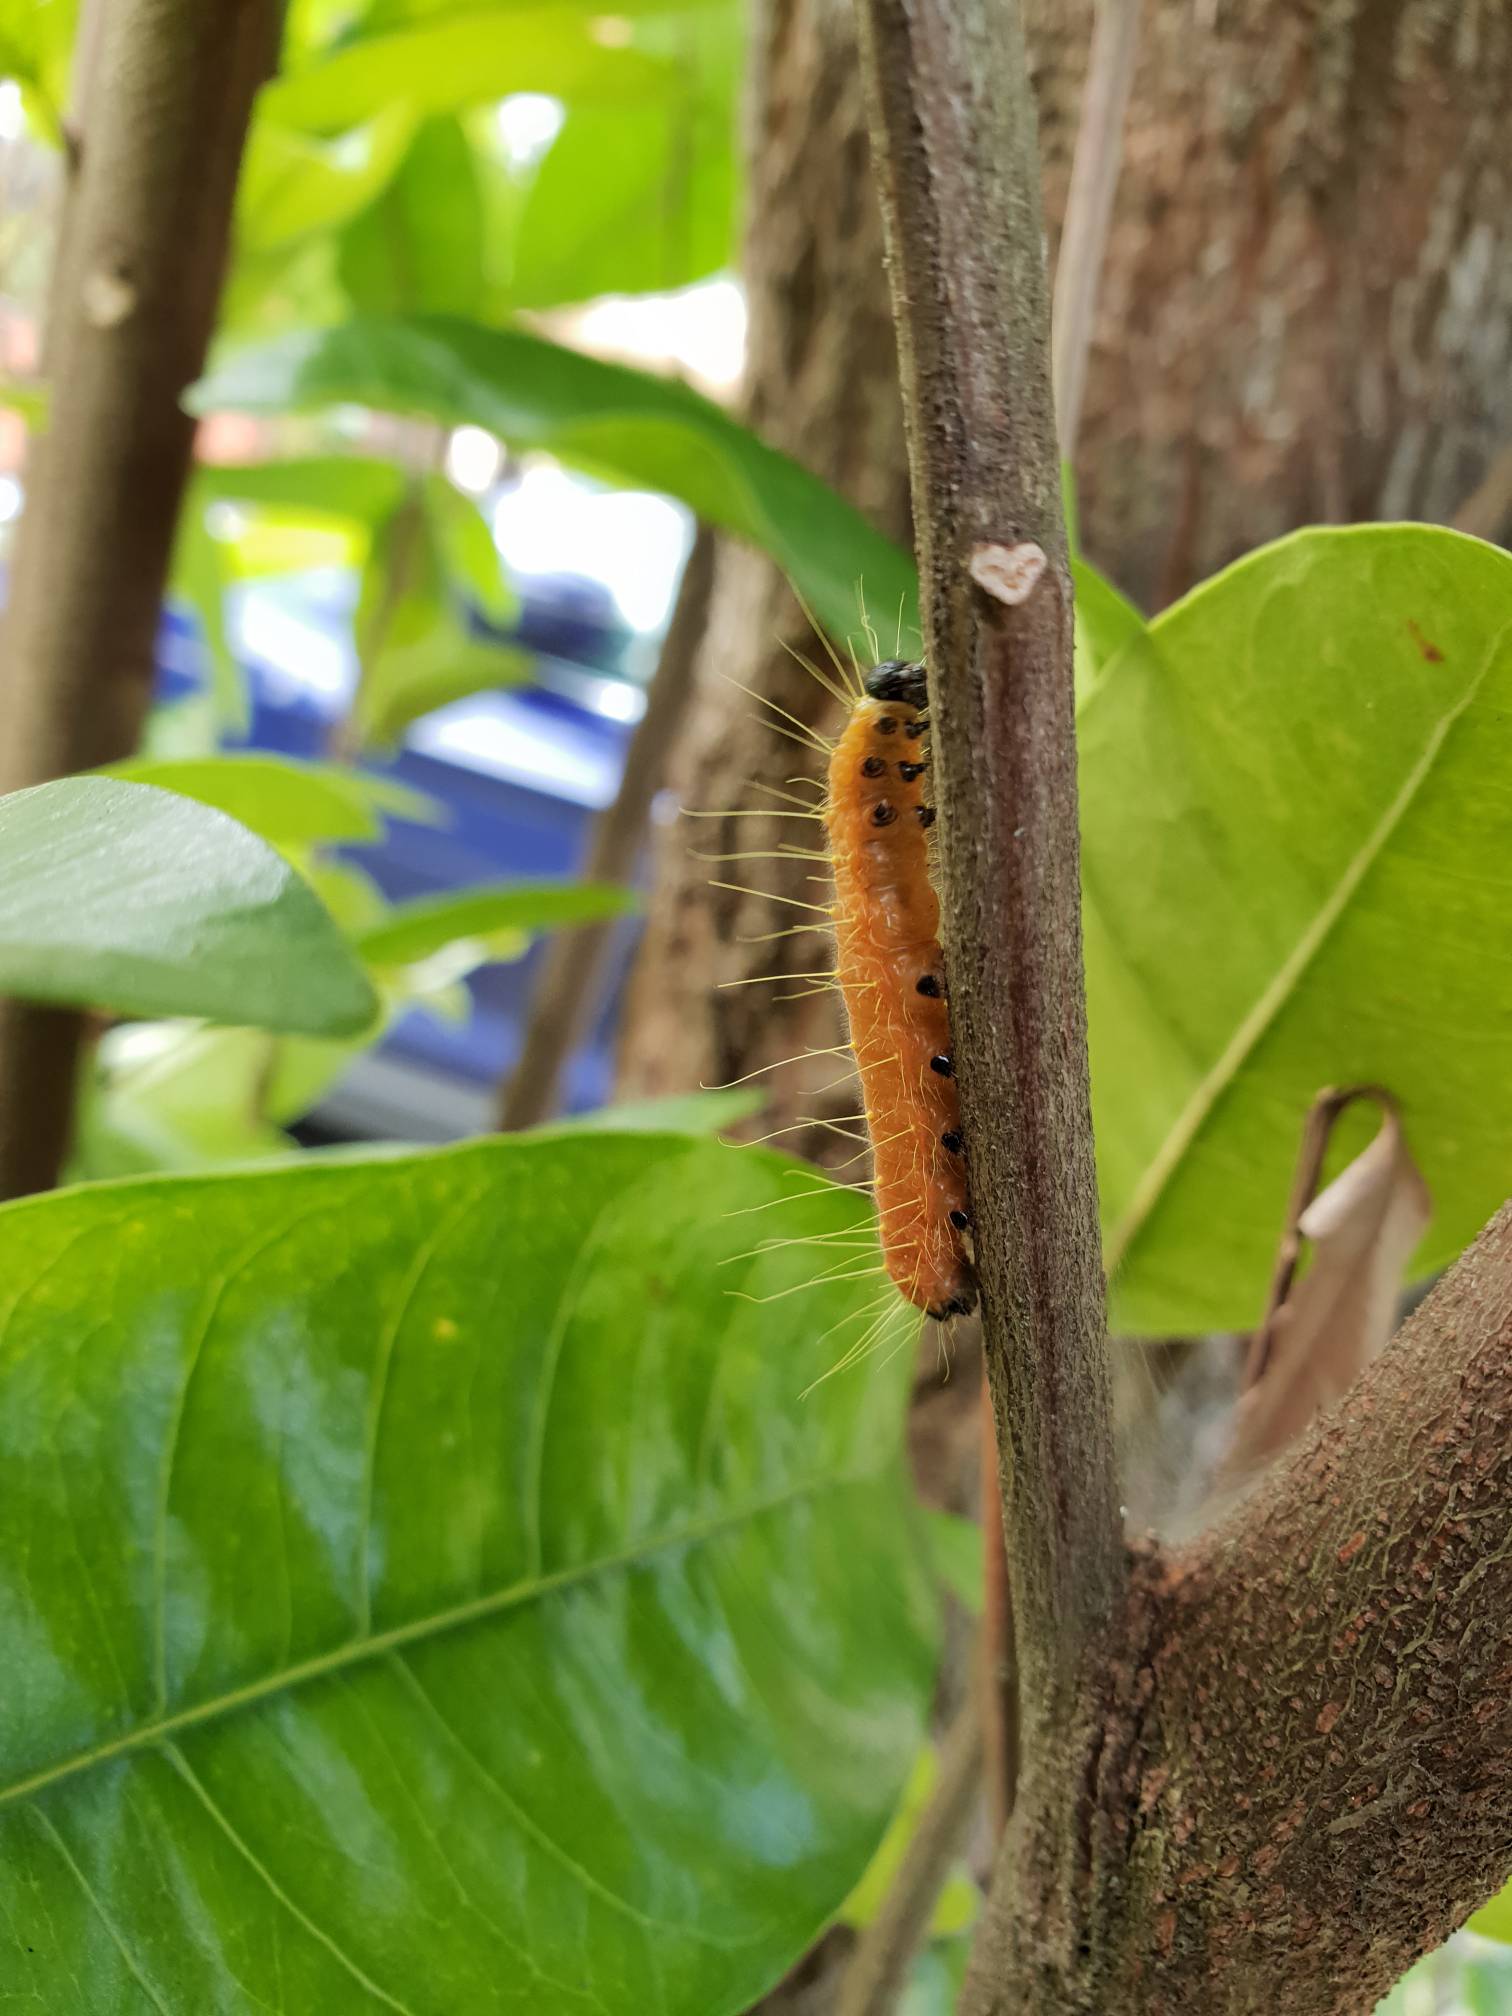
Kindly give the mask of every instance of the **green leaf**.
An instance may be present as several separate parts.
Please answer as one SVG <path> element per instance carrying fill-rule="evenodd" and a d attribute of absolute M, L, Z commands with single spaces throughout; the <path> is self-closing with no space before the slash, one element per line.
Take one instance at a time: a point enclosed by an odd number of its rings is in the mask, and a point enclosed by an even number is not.
<path fill-rule="evenodd" d="M 428 120 L 415 135 L 399 171 L 379 198 L 343 232 L 338 261 L 339 277 L 355 311 L 376 313 L 427 312 L 474 315 L 482 308 L 484 289 L 484 213 L 479 171 L 470 144 L 456 116 Z"/>
<path fill-rule="evenodd" d="M 1107 669 L 1125 653 L 1130 657 L 1147 650 L 1148 625 L 1134 606 L 1111 583 L 1078 557 L 1072 562 L 1075 590 L 1075 630 L 1077 704 L 1082 705 Z"/>
<path fill-rule="evenodd" d="M 1468 1919 L 1468 1929 L 1484 1937 L 1512 1945 L 1512 1881 Z"/>
<path fill-rule="evenodd" d="M 667 2016 L 734 2016 L 778 1978 L 837 1907 L 874 1849 L 919 1741 L 936 1619 L 899 1445 L 911 1354 L 885 1351 L 803 1399 L 834 1321 L 863 1321 L 874 1283 L 817 1285 L 801 1322 L 768 1297 L 813 1276 L 814 1257 L 794 1248 L 749 1258 L 750 1216 L 793 1187 L 791 1162 L 679 1137 L 501 1140 L 441 1153 L 299 1165 L 264 1175 L 88 1186 L 0 1211 L 0 1261 L 11 1311 L 0 1342 L 0 1573 L 8 1672 L 0 1735 L 0 1978 L 27 2009 L 77 2016 L 82 2006 L 196 2016 L 210 2010 L 552 2012 L 655 2009 Z M 868 1221 L 861 1199 L 803 1176 L 794 1229 L 834 1233 Z"/>
<path fill-rule="evenodd" d="M 713 1136 L 760 1111 L 766 1096 L 757 1090 L 727 1089 L 611 1104 L 550 1122 L 550 1131 L 637 1132 L 675 1132 Z"/>
<path fill-rule="evenodd" d="M 559 5 L 479 11 L 431 20 L 386 34 L 348 41 L 311 66 L 285 75 L 263 90 L 259 115 L 284 127 L 327 133 L 345 130 L 401 104 L 420 116 L 442 115 L 518 92 L 538 92 L 571 101 L 621 102 L 638 97 L 664 97 L 676 82 L 671 66 L 633 49 L 608 46 L 593 34 L 593 16 L 587 8 Z"/>
<path fill-rule="evenodd" d="M 440 706 L 471 693 L 516 683 L 529 673 L 528 655 L 472 636 L 462 625 L 465 594 L 482 603 L 496 619 L 507 614 L 513 603 L 504 582 L 492 533 L 473 503 L 439 475 L 411 480 L 391 516 L 375 532 L 364 574 L 354 628 L 361 673 L 352 719 L 363 746 L 392 744 L 407 724 Z"/>
<path fill-rule="evenodd" d="M 207 493 L 201 488 L 201 472 L 194 473 L 177 524 L 170 576 L 170 594 L 191 604 L 198 619 L 210 671 L 205 691 L 216 729 L 234 734 L 244 733 L 250 720 L 250 705 L 242 669 L 232 649 L 225 619 L 226 567 L 221 545 L 211 533 L 206 518 Z"/>
<path fill-rule="evenodd" d="M 412 643 L 390 649 L 381 677 L 365 683 L 356 712 L 364 748 L 379 750 L 394 746 L 411 723 L 455 701 L 477 694 L 522 683 L 530 676 L 532 661 L 528 654 L 468 637 L 448 614 L 444 613 Z"/>
<path fill-rule="evenodd" d="M 206 500 L 266 508 L 283 508 L 315 516 L 328 516 L 371 528 L 396 510 L 409 482 L 405 470 L 395 463 L 365 456 L 326 455 L 283 458 L 254 463 L 203 465 L 196 473 L 196 485 Z"/>
<path fill-rule="evenodd" d="M 508 957 L 520 956 L 531 936 L 544 930 L 633 914 L 641 906 L 636 891 L 619 885 L 563 882 L 511 882 L 480 886 L 396 906 L 382 923 L 362 934 L 356 942 L 364 958 L 375 967 L 405 966 L 424 961 L 459 942 L 472 941 L 483 947 L 500 947 Z"/>
<path fill-rule="evenodd" d="M 739 10 L 724 6 L 689 10 L 632 25 L 632 46 L 651 49 L 674 64 L 675 86 L 665 103 L 622 102 L 573 106 L 532 179 L 518 220 L 509 298 L 513 308 L 547 307 L 604 294 L 674 289 L 706 276 L 730 263 L 736 211 L 736 85 L 741 72 L 744 32 Z"/>
<path fill-rule="evenodd" d="M 29 433 L 34 435 L 47 432 L 51 406 L 51 386 L 47 380 L 21 378 L 8 374 L 0 374 L 0 408 L 16 412 L 22 419 Z"/>
<path fill-rule="evenodd" d="M 930 1511 L 925 1516 L 932 1557 L 940 1580 L 971 1615 L 979 1615 L 983 1606 L 983 1536 L 981 1527 L 973 1521 L 944 1512 Z"/>
<path fill-rule="evenodd" d="M 381 110 L 368 122 L 323 142 L 260 115 L 253 124 L 238 192 L 237 251 L 251 257 L 280 251 L 303 239 L 333 230 L 361 215 L 379 197 L 399 169 L 414 134 L 415 117 L 406 104 L 398 103 Z"/>
<path fill-rule="evenodd" d="M 441 559 L 444 575 L 453 588 L 462 587 L 495 622 L 505 621 L 517 611 L 517 601 L 504 576 L 499 549 L 491 525 L 475 501 L 443 475 L 434 473 L 422 479 L 423 502 L 430 528 Z"/>
<path fill-rule="evenodd" d="M 875 1920 L 900 1870 L 938 1780 L 938 1757 L 932 1746 L 920 1749 L 890 1824 L 862 1878 L 840 1910 L 841 1922 L 861 1928 Z M 980 1904 L 979 1892 L 963 1866 L 948 1879 L 936 1901 L 929 1928 L 931 1937 L 946 1937 L 963 1932 L 976 1921 Z"/>
<path fill-rule="evenodd" d="M 1157 618 L 1136 662 L 1121 654 L 1082 708 L 1080 720 L 1084 895 L 1095 1122 L 1115 1320 L 1124 1330 L 1164 1334 L 1248 1327 L 1260 1317 L 1305 1110 L 1321 1087 L 1358 1081 L 1385 1086 L 1400 1103 L 1407 1140 L 1434 1197 L 1435 1219 L 1416 1261 L 1420 1272 L 1451 1260 L 1505 1196 L 1512 1117 L 1512 982 L 1502 957 L 1512 812 L 1512 556 L 1447 530 L 1406 525 L 1310 531 L 1261 550 Z M 1341 1128 L 1341 1159 L 1364 1144 Z"/>
<path fill-rule="evenodd" d="M 236 753 L 198 759 L 138 759 L 112 766 L 103 774 L 168 790 L 224 811 L 257 834 L 281 847 L 376 840 L 384 832 L 383 812 L 400 809 L 408 819 L 432 817 L 437 809 L 420 795 L 354 769 L 281 757 Z"/>
<path fill-rule="evenodd" d="M 637 484 L 680 497 L 702 518 L 764 546 L 797 585 L 822 621 L 842 637 L 858 629 L 858 582 L 875 610 L 905 609 L 905 628 L 914 622 L 916 579 L 910 559 L 818 479 L 760 441 L 711 402 L 681 384 L 592 358 L 522 330 L 494 330 L 440 317 L 355 320 L 335 329 L 303 331 L 237 352 L 194 388 L 190 402 L 196 412 L 232 409 L 273 414 L 349 403 L 427 416 L 448 425 L 475 424 L 500 436 L 517 450 L 539 448 L 622 483 Z"/>
<path fill-rule="evenodd" d="M 63 108 L 66 100 L 79 0 L 0 0 L 0 75 L 14 79 L 22 85 L 28 113 L 41 137 L 61 145 Z"/>
<path fill-rule="evenodd" d="M 134 1015 L 179 1014 L 319 1035 L 353 1034 L 370 1023 L 378 1006 L 369 981 L 324 908 L 281 856 L 225 814 L 166 791 L 106 777 L 83 777 L 39 786 L 0 799 L 0 854 L 7 868 L 0 890 L 0 992 L 43 1001 L 99 1006 Z"/>
<path fill-rule="evenodd" d="M 936 1939 L 919 1954 L 897 2009 L 897 2016 L 954 2016 L 959 2004 L 972 1943 L 970 1936 L 959 1934 L 948 1938 Z"/>

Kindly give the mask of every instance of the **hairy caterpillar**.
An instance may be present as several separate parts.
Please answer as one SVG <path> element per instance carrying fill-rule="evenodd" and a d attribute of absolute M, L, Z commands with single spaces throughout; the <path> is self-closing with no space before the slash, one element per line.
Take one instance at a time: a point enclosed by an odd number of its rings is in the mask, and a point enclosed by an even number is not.
<path fill-rule="evenodd" d="M 844 666 L 831 652 L 839 683 L 803 659 L 808 670 L 847 710 L 840 737 L 832 743 L 769 700 L 763 702 L 787 724 L 777 731 L 824 753 L 828 774 L 819 804 L 758 785 L 786 803 L 778 817 L 819 821 L 829 844 L 824 853 L 784 844 L 777 857 L 809 859 L 829 867 L 835 885 L 832 905 L 799 904 L 829 917 L 836 940 L 834 973 L 770 977 L 815 979 L 839 989 L 846 1012 L 873 1171 L 883 1269 L 908 1302 L 941 1320 L 974 1310 L 978 1294 L 969 1248 L 964 1156 L 938 925 L 938 904 L 929 876 L 927 832 L 935 814 L 923 795 L 927 694 L 922 664 L 895 658 L 876 664 L 868 674 Z M 713 859 L 759 859 L 743 852 Z"/>
<path fill-rule="evenodd" d="M 849 1020 L 873 1157 L 884 1264 L 905 1297 L 937 1318 L 972 1311 L 976 1301 L 975 1277 L 963 1238 L 968 1227 L 962 1141 L 938 931 L 938 903 L 929 878 L 925 831 L 935 815 L 922 796 L 925 678 L 922 664 L 891 660 L 873 668 L 831 757 L 825 811 L 836 890 L 837 977 Z"/>

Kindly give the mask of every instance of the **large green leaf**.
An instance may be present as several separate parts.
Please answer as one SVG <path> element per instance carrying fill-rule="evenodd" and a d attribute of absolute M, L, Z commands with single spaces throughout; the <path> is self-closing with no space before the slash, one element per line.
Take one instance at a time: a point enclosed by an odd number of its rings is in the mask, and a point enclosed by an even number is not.
<path fill-rule="evenodd" d="M 840 1342 L 821 1334 L 875 1293 L 859 1281 L 765 1302 L 818 1270 L 800 1248 L 743 1258 L 764 1207 L 796 1187 L 790 1230 L 837 1231 L 864 1223 L 864 1204 L 768 1154 L 663 1136 L 558 1136 L 213 1179 L 92 1186 L 0 1211 L 8 1315 L 0 1340 L 0 1601 L 7 1669 L 0 1709 L 0 1974 L 12 1999 L 41 2015 L 401 2011 L 417 2016 L 613 2011 L 717 2016 L 749 2007 L 839 1905 L 875 1847 L 918 1743 L 930 1679 L 934 1607 L 898 1445 L 909 1354 L 896 1351 L 799 1398 Z"/>
<path fill-rule="evenodd" d="M 1512 970 L 1505 949 L 1512 804 L 1512 556 L 1449 531 L 1407 526 L 1311 531 L 1257 553 L 1178 603 L 1109 666 L 1080 713 L 1084 885 L 1094 1097 L 1108 1258 L 1119 1323 L 1150 1332 L 1237 1328 L 1259 1318 L 1305 1110 L 1323 1086 L 1360 1081 L 1386 1086 L 1400 1102 L 1409 1143 L 1433 1193 L 1435 1216 L 1418 1265 L 1432 1268 L 1456 1254 L 1512 1188 Z"/>
<path fill-rule="evenodd" d="M 147 785 L 98 776 L 64 780 L 0 798 L 0 992 L 38 1000 L 93 1005 L 137 1015 L 176 1014 L 318 1035 L 342 1035 L 363 1029 L 377 1012 L 376 996 L 358 961 L 309 887 L 272 848 L 220 811 Z"/>
<path fill-rule="evenodd" d="M 1482 1936 L 1512 1946 L 1512 1881 L 1472 1915 L 1468 1923 L 1470 1929 Z"/>
<path fill-rule="evenodd" d="M 770 552 L 806 596 L 819 618 L 843 637 L 858 627 L 858 583 L 871 607 L 891 613 L 902 605 L 909 624 L 916 606 L 916 579 L 909 557 L 813 475 L 767 446 L 711 402 L 679 383 L 589 357 L 520 329 L 494 330 L 446 317 L 357 319 L 334 329 L 301 331 L 228 357 L 191 395 L 196 412 L 228 408 L 271 414 L 351 403 L 427 416 L 448 425 L 472 423 L 496 433 L 517 450 L 540 447 L 599 473 L 681 497 L 706 521 L 746 536 Z"/>
<path fill-rule="evenodd" d="M 370 207 L 395 175 L 410 146 L 415 117 L 403 103 L 383 109 L 369 121 L 325 142 L 262 117 L 254 121 L 238 193 L 236 232 L 238 251 L 252 256 L 276 252 L 302 239 L 346 224 Z"/>

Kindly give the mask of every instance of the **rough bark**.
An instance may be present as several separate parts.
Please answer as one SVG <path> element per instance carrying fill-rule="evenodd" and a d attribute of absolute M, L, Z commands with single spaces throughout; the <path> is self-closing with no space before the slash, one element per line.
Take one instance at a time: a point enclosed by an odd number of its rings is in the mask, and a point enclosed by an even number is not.
<path fill-rule="evenodd" d="M 714 568 L 714 534 L 701 525 L 686 564 L 675 608 L 647 697 L 647 708 L 633 736 L 617 796 L 595 823 L 582 874 L 587 881 L 630 883 L 641 864 L 652 806 L 691 697 L 698 654 L 707 620 Z M 529 1016 L 519 1055 L 501 1090 L 498 1125 L 505 1132 L 534 1126 L 555 1112 L 562 1071 L 601 1007 L 606 965 L 613 948 L 616 926 L 611 920 L 559 932 L 548 948 L 531 996 Z"/>
<path fill-rule="evenodd" d="M 1265 0 L 1148 0 L 1076 460 L 1082 535 L 1087 552 L 1143 604 L 1158 604 L 1253 545 L 1307 522 L 1402 517 L 1450 521 L 1512 432 L 1512 163 L 1506 143 L 1506 109 L 1512 89 L 1512 4 L 1507 0 Z M 1094 0 L 1025 0 L 1043 133 L 1048 214 L 1057 228 L 1065 198 Z"/>
<path fill-rule="evenodd" d="M 0 790 L 18 789 L 124 756 L 134 748 L 151 697 L 157 622 L 194 430 L 178 399 L 202 367 L 224 266 L 236 178 L 253 94 L 272 62 L 281 10 L 276 0 L 226 0 L 211 9 L 190 0 L 118 0 L 102 11 L 47 320 L 47 369 L 53 392 L 46 434 L 33 442 L 4 630 Z M 46 1187 L 54 1181 L 67 1143 L 82 1024 L 75 1014 L 0 1003 L 0 1197 Z"/>
<path fill-rule="evenodd" d="M 1352 1392 L 1219 1528 L 1181 1552 L 1139 1556 L 1127 1609 L 1086 1662 L 1084 1681 L 1096 1740 L 1038 1760 L 1025 1776 L 964 2006 L 974 2016 L 1204 2012 L 1202 2016 L 1364 2016 L 1413 1960 L 1442 1941 L 1512 1870 L 1512 1206 L 1505 1208 Z"/>
<path fill-rule="evenodd" d="M 749 309 L 747 417 L 773 443 L 796 456 L 897 538 L 908 535 L 907 483 L 893 339 L 848 0 L 772 0 L 755 11 L 748 147 L 749 217 L 743 265 Z M 674 823 L 659 848 L 657 891 L 625 1021 L 621 1091 L 646 1096 L 726 1081 L 839 1039 L 835 998 L 805 991 L 809 983 L 721 986 L 765 973 L 806 974 L 833 963 L 828 933 L 803 927 L 804 912 L 709 887 L 713 877 L 805 902 L 820 900 L 807 864 L 751 860 L 720 869 L 691 854 L 770 850 L 806 830 L 784 819 L 734 818 Z M 699 694 L 670 779 L 682 805 L 703 809 L 758 807 L 757 781 L 783 788 L 794 774 L 814 774 L 815 757 L 774 732 L 771 715 L 737 687 L 759 692 L 808 724 L 829 718 L 833 703 L 787 652 L 820 653 L 813 632 L 776 569 L 761 555 L 725 540 L 720 546 Z M 802 1114 L 855 1112 L 854 1091 L 821 1091 L 844 1067 L 823 1057 L 770 1074 L 771 1106 L 763 1128 L 788 1127 Z M 752 942 L 795 923 L 797 936 Z M 874 610 L 873 618 L 885 633 L 896 612 Z"/>

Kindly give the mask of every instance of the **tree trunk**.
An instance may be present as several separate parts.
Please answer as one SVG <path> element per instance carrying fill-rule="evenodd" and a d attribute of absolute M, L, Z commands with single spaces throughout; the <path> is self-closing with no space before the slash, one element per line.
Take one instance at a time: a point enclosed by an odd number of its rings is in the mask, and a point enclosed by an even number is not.
<path fill-rule="evenodd" d="M 280 9 L 275 0 L 117 0 L 85 18 L 98 26 L 48 308 L 45 363 L 53 396 L 46 433 L 31 443 L 26 502 L 13 554 L 0 686 L 0 792 L 21 788 L 126 756 L 133 751 L 151 698 L 157 625 L 194 428 L 179 399 L 203 366 L 225 261 L 236 180 L 252 98 L 274 58 Z M 74 1012 L 0 1002 L 0 1198 L 48 1187 L 55 1180 L 68 1142 L 83 1020 Z"/>
<path fill-rule="evenodd" d="M 1512 3 L 1501 0 L 1451 7 L 1432 0 L 1145 0 L 1142 44 L 1092 352 L 1076 467 L 1083 547 L 1143 606 L 1156 607 L 1251 547 L 1309 522 L 1404 518 L 1451 521 L 1512 433 L 1512 167 L 1505 127 L 1512 90 Z M 1027 0 L 1051 224 L 1064 204 L 1093 0 Z"/>
<path fill-rule="evenodd" d="M 805 462 L 896 538 L 908 537 L 907 479 L 895 355 L 849 0 L 771 0 L 756 14 L 749 154 L 749 224 L 744 265 L 749 307 L 748 417 L 769 441 Z M 748 860 L 722 866 L 692 857 L 812 844 L 807 826 L 781 817 L 733 817 L 674 822 L 662 837 L 656 898 L 626 1017 L 620 1089 L 637 1098 L 724 1082 L 810 1049 L 823 1051 L 840 1039 L 835 997 L 796 977 L 790 986 L 741 984 L 762 973 L 808 975 L 832 963 L 828 933 L 804 925 L 809 913 L 772 900 L 822 902 L 810 863 Z M 757 783 L 788 791 L 793 775 L 815 774 L 816 756 L 775 732 L 772 715 L 735 687 L 766 696 L 805 723 L 823 722 L 833 708 L 822 688 L 789 655 L 789 648 L 819 656 L 820 646 L 779 573 L 761 554 L 723 540 L 703 655 L 701 688 L 670 781 L 684 807 L 734 811 L 766 804 Z M 803 1115 L 855 1111 L 853 1092 L 820 1090 L 844 1070 L 843 1063 L 824 1056 L 769 1076 L 772 1098 L 762 1129 L 791 1126 Z M 745 897 L 711 886 L 713 879 L 773 893 Z M 896 612 L 875 610 L 872 617 L 885 633 Z M 793 925 L 798 935 L 753 942 Z"/>

